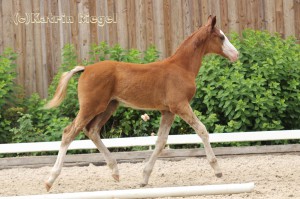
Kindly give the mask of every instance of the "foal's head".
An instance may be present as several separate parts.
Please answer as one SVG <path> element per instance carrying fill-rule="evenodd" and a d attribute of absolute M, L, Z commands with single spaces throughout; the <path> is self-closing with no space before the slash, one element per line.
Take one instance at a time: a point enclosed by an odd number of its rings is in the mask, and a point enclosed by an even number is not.
<path fill-rule="evenodd" d="M 230 42 L 223 32 L 219 29 L 215 27 L 216 21 L 216 17 L 213 17 L 209 16 L 207 23 L 203 28 L 204 28 L 207 33 L 206 44 L 206 53 L 215 53 L 225 57 L 231 60 L 232 61 L 236 61 L 238 58 L 238 54 L 239 54 L 237 50 Z"/>

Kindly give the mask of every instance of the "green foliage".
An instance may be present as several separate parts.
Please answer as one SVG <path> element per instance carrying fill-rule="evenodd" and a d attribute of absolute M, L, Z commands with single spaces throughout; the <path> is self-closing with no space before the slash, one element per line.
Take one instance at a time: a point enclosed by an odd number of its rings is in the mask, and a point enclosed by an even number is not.
<path fill-rule="evenodd" d="M 30 98 L 24 100 L 24 111 L 22 108 L 18 108 L 23 112 L 18 112 L 19 119 L 15 120 L 17 121 L 14 127 L 9 131 L 13 134 L 12 139 L 13 142 L 22 142 L 53 141 L 60 140 L 63 129 L 70 123 L 70 119 L 67 117 L 61 116 L 58 109 L 48 110 L 44 110 L 43 107 L 46 101 L 41 99 L 37 94 L 33 94 Z"/>
<path fill-rule="evenodd" d="M 300 47 L 292 37 L 284 40 L 277 35 L 271 35 L 265 32 L 247 30 L 243 32 L 241 39 L 236 33 L 231 35 L 231 42 L 239 49 L 240 57 L 236 63 L 230 63 L 227 59 L 217 56 L 209 56 L 204 59 L 202 67 L 196 80 L 197 92 L 191 104 L 196 115 L 206 126 L 209 131 L 217 133 L 240 131 L 251 131 L 285 129 L 300 129 L 299 117 L 300 113 Z M 47 101 L 34 94 L 15 106 L 9 106 L 10 99 L 15 98 L 13 93 L 14 89 L 13 81 L 15 77 L 13 61 L 15 58 L 11 52 L 0 56 L 0 85 L 5 84 L 0 90 L 0 107 L 6 107 L 0 110 L 0 142 L 23 142 L 60 140 L 63 129 L 74 119 L 79 109 L 77 94 L 77 85 L 79 74 L 74 76 L 69 83 L 67 96 L 62 105 L 55 109 L 47 110 L 41 109 Z M 49 98 L 53 97 L 56 88 L 60 77 L 63 72 L 71 70 L 76 65 L 92 64 L 99 61 L 112 60 L 135 63 L 149 63 L 157 60 L 159 55 L 154 46 L 149 47 L 144 53 L 134 49 L 126 50 L 119 45 L 109 46 L 103 42 L 97 45 L 92 45 L 90 52 L 90 59 L 78 64 L 76 53 L 73 45 L 66 45 L 63 49 L 63 59 L 62 65 L 49 88 Z M 142 120 L 140 116 L 146 112 L 120 107 L 102 129 L 101 136 L 105 138 L 120 137 L 143 136 L 149 135 L 153 132 L 156 133 L 159 127 L 160 115 L 158 111 L 146 111 L 151 118 L 147 123 Z M 175 134 L 185 134 L 193 131 L 184 121 L 176 117 L 170 133 Z M 231 143 L 231 145 L 249 145 L 249 143 Z M 83 133 L 77 139 L 84 138 Z"/>
<path fill-rule="evenodd" d="M 150 63 L 156 61 L 159 57 L 159 53 L 156 48 L 155 46 L 151 46 L 145 51 L 144 56 L 143 64 L 144 63 Z"/>
<path fill-rule="evenodd" d="M 208 130 L 212 132 L 256 131 L 263 130 L 295 129 L 300 128 L 299 118 L 300 112 L 300 47 L 296 42 L 294 38 L 282 39 L 277 35 L 270 35 L 270 33 L 251 30 L 245 30 L 240 40 L 237 34 L 232 34 L 231 42 L 236 46 L 240 54 L 238 62 L 232 63 L 225 59 L 217 56 L 207 57 L 204 61 L 197 80 L 197 93 L 193 102 L 193 107 L 206 115 L 215 114 L 217 118 L 218 122 Z"/>
<path fill-rule="evenodd" d="M 63 47 L 62 52 L 62 64 L 60 68 L 59 67 L 59 72 L 63 72 L 68 71 L 72 69 L 73 69 L 73 67 L 77 65 L 77 57 L 76 52 L 74 46 L 70 44 L 67 44 Z"/>
<path fill-rule="evenodd" d="M 16 60 L 16 53 L 13 53 L 11 49 L 5 49 L 2 55 L 0 55 L 0 143 L 5 143 L 6 141 L 10 141 L 12 136 L 8 131 L 11 127 L 12 124 L 13 126 L 13 121 L 6 117 L 6 113 L 8 109 L 16 103 L 16 92 L 18 88 L 15 83 L 16 74 L 15 69 L 16 69 L 16 65 L 14 61 Z"/>
<path fill-rule="evenodd" d="M 120 107 L 113 115 L 111 119 L 107 122 L 106 127 L 106 131 L 102 132 L 102 137 L 108 138 L 115 137 L 122 137 L 145 136 L 150 136 L 153 131 L 155 134 L 159 126 L 159 115 L 157 111 L 148 111 L 147 114 L 148 114 L 150 118 L 150 122 L 146 122 L 141 119 L 141 114 L 142 116 L 145 112 L 144 111 L 136 110 L 128 108 Z"/>
<path fill-rule="evenodd" d="M 3 54 L 4 55 L 0 55 L 0 110 L 4 108 L 4 106 L 8 106 L 13 100 L 14 102 L 14 91 L 16 88 L 16 84 L 15 86 L 14 79 L 16 78 L 16 74 L 15 70 L 16 66 L 14 62 L 16 59 L 16 55 L 17 54 L 13 53 L 11 49 L 6 49 Z"/>
<path fill-rule="evenodd" d="M 0 116 L 0 144 L 2 143 L 6 143 L 11 142 L 12 138 L 12 136 L 9 131 L 11 128 L 11 123 L 13 123 L 9 120 L 8 120 L 1 115 Z"/>
<path fill-rule="evenodd" d="M 91 49 L 89 53 L 90 57 L 90 62 L 88 63 L 92 64 L 97 62 L 106 60 L 110 52 L 110 49 L 106 42 L 102 42 L 98 45 L 97 44 L 93 44 L 91 45 Z"/>
<path fill-rule="evenodd" d="M 32 116 L 29 114 L 21 114 L 21 117 L 16 121 L 21 125 L 17 128 L 14 128 L 10 130 L 13 134 L 13 142 L 32 142 L 39 141 L 39 134 L 41 134 L 40 130 L 32 124 Z"/>

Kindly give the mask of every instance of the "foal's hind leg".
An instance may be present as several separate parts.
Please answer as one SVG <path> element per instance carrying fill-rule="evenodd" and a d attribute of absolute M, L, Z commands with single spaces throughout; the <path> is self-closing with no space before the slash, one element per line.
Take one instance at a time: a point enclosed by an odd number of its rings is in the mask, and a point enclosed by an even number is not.
<path fill-rule="evenodd" d="M 46 182 L 45 181 L 45 185 L 48 192 L 49 191 L 57 177 L 58 177 L 61 171 L 63 164 L 64 159 L 66 155 L 67 150 L 69 146 L 74 139 L 79 133 L 86 125 L 91 119 L 94 116 L 85 114 L 80 110 L 77 116 L 72 123 L 65 128 L 62 137 L 61 145 L 59 151 L 56 162 L 51 171 L 50 176 Z"/>
<path fill-rule="evenodd" d="M 162 111 L 162 116 L 160 125 L 158 133 L 158 137 L 156 142 L 155 149 L 145 167 L 143 173 L 143 182 L 140 186 L 144 186 L 148 184 L 149 178 L 154 166 L 155 162 L 156 161 L 158 156 L 164 148 L 167 141 L 168 135 L 172 124 L 174 120 L 174 114 L 170 112 L 166 111 L 164 111 L 163 113 Z"/>
<path fill-rule="evenodd" d="M 172 112 L 178 115 L 193 128 L 200 137 L 202 139 L 206 153 L 207 158 L 210 164 L 213 169 L 216 176 L 218 177 L 222 177 L 222 173 L 220 169 L 216 158 L 210 144 L 209 139 L 209 135 L 204 124 L 197 118 L 189 104 L 190 103 L 183 103 L 183 104 L 171 108 Z"/>
<path fill-rule="evenodd" d="M 110 152 L 101 140 L 100 135 L 100 131 L 102 127 L 108 120 L 118 106 L 118 102 L 116 101 L 111 101 L 108 106 L 106 110 L 98 115 L 87 125 L 85 134 L 91 139 L 98 149 L 103 154 L 108 166 L 112 171 L 112 176 L 115 180 L 119 181 L 119 171 L 117 166 L 117 162 L 112 156 Z"/>

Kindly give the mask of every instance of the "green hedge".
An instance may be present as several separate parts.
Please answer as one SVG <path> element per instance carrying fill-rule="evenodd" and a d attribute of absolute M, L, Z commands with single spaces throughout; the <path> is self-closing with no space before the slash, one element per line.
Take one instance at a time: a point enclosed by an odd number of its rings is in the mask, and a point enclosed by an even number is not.
<path fill-rule="evenodd" d="M 250 30 L 245 30 L 240 38 L 237 34 L 231 34 L 231 40 L 240 52 L 240 57 L 237 62 L 231 63 L 227 60 L 218 56 L 208 56 L 203 60 L 203 64 L 197 79 L 197 92 L 191 104 L 197 115 L 207 127 L 210 132 L 256 131 L 263 130 L 294 129 L 299 129 L 300 107 L 300 46 L 294 38 L 282 39 L 277 35 L 271 35 L 265 32 Z M 46 101 L 42 99 L 36 94 L 13 105 L 6 105 L 0 111 L 0 125 L 5 127 L 0 133 L 0 142 L 20 142 L 60 140 L 62 130 L 76 115 L 78 111 L 77 88 L 78 74 L 70 80 L 67 97 L 59 108 L 51 110 L 43 110 L 42 108 Z M 81 64 L 85 65 L 108 59 L 113 60 L 137 63 L 149 63 L 158 59 L 158 53 L 154 46 L 150 47 L 143 53 L 135 49 L 125 50 L 118 45 L 111 47 L 104 43 L 93 45 L 90 51 L 90 59 L 82 63 L 78 63 L 73 45 L 66 45 L 63 50 L 63 63 L 49 88 L 49 98 L 52 97 L 62 72 L 72 69 L 76 65 Z M 120 107 L 107 123 L 102 130 L 101 136 L 105 138 L 120 137 L 145 136 L 157 131 L 159 126 L 160 115 L 158 111 L 146 111 L 151 119 L 147 122 L 142 121 L 140 116 L 146 112 Z M 192 129 L 177 116 L 171 130 L 171 134 L 180 134 L 191 133 Z M 13 59 L 6 56 L 0 60 L 0 67 L 4 68 L 9 61 L 9 68 L 13 68 Z M 0 105 L 7 102 L 6 98 L 1 98 Z M 0 85 L 3 74 L 0 72 Z M 83 133 L 77 139 L 84 138 Z"/>
<path fill-rule="evenodd" d="M 14 124 L 17 118 L 15 115 L 13 110 L 7 110 L 11 107 L 16 105 L 18 101 L 16 96 L 19 90 L 18 86 L 15 84 L 14 80 L 16 77 L 16 71 L 15 73 L 16 66 L 14 62 L 18 56 L 10 49 L 6 49 L 0 57 L 0 143 L 8 142 L 12 140 L 12 136 L 9 131 Z"/>
<path fill-rule="evenodd" d="M 294 38 L 282 39 L 277 35 L 271 35 L 267 32 L 263 32 L 250 30 L 245 30 L 242 34 L 242 38 L 235 34 L 232 35 L 232 42 L 236 46 L 240 53 L 239 61 L 231 63 L 227 60 L 215 56 L 207 58 L 204 62 L 197 80 L 197 93 L 193 102 L 193 107 L 206 115 L 215 114 L 218 121 L 210 131 L 215 132 L 250 131 L 292 129 L 300 129 L 300 123 L 300 46 Z"/>

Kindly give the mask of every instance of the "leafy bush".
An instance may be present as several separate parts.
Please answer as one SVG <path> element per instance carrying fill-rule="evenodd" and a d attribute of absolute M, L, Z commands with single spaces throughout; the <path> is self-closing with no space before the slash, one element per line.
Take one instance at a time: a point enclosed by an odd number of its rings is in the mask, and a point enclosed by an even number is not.
<path fill-rule="evenodd" d="M 17 128 L 14 128 L 10 130 L 14 135 L 13 136 L 13 142 L 35 142 L 36 140 L 39 141 L 39 136 L 36 135 L 41 134 L 40 129 L 39 129 L 32 124 L 32 116 L 29 114 L 21 114 L 21 117 L 16 121 L 21 125 Z"/>
<path fill-rule="evenodd" d="M 48 141 L 55 141 L 60 139 L 63 130 L 65 126 L 67 126 L 70 122 L 70 118 L 61 116 L 59 110 L 55 109 L 51 110 L 44 110 L 43 107 L 46 101 L 41 99 L 38 94 L 32 94 L 30 98 L 26 99 L 23 104 L 24 108 L 20 109 L 23 112 L 18 112 L 19 119 L 17 119 L 16 125 L 12 129 L 8 130 L 13 134 L 12 139 L 13 142 L 27 142 Z"/>
<path fill-rule="evenodd" d="M 3 143 L 11 141 L 12 135 L 13 134 L 10 134 L 8 130 L 10 129 L 13 124 L 13 120 L 10 120 L 9 116 L 8 116 L 7 112 L 10 108 L 11 107 L 17 103 L 16 98 L 16 92 L 18 88 L 15 83 L 16 74 L 15 70 L 16 66 L 14 61 L 16 60 L 16 53 L 13 53 L 11 49 L 5 49 L 2 55 L 0 55 L 0 143 Z"/>
<path fill-rule="evenodd" d="M 209 131 L 214 132 L 252 131 L 267 130 L 292 129 L 300 128 L 299 118 L 300 112 L 300 45 L 296 43 L 295 38 L 282 39 L 277 35 L 270 35 L 270 33 L 251 30 L 244 30 L 241 40 L 237 34 L 232 34 L 232 43 L 238 48 L 240 55 L 239 59 L 236 63 L 231 63 L 223 58 L 212 56 L 208 57 L 203 61 L 203 65 L 197 78 L 197 93 L 193 102 L 193 107 L 206 115 L 215 114 L 218 121 Z"/>
<path fill-rule="evenodd" d="M 16 54 L 11 51 L 13 50 L 9 49 L 6 49 L 3 54 L 4 55 L 0 55 L 0 110 L 4 108 L 4 106 L 8 106 L 10 103 L 14 101 L 14 92 L 16 88 L 16 86 L 14 82 L 15 77 L 16 79 L 16 74 L 15 70 L 16 66 L 14 62 L 16 59 Z"/>
<path fill-rule="evenodd" d="M 237 62 L 231 63 L 227 60 L 218 56 L 209 56 L 204 59 L 202 67 L 196 80 L 197 92 L 191 104 L 195 113 L 206 126 L 209 131 L 220 133 L 224 132 L 270 130 L 283 129 L 295 129 L 300 128 L 299 118 L 300 112 L 300 48 L 293 37 L 283 41 L 278 35 L 271 35 L 265 32 L 247 30 L 243 32 L 241 39 L 237 34 L 231 34 L 232 42 L 240 52 L 240 57 Z M 74 119 L 79 109 L 77 94 L 77 85 L 79 73 L 69 81 L 67 97 L 59 108 L 48 110 L 42 110 L 46 100 L 41 99 L 36 94 L 25 100 L 20 106 L 7 107 L 8 98 L 0 102 L 0 106 L 6 106 L 5 113 L 0 109 L 0 142 L 12 140 L 18 142 L 60 140 L 63 128 Z M 105 138 L 116 137 L 126 137 L 150 135 L 151 132 L 157 132 L 159 126 L 160 116 L 159 111 L 146 111 L 151 119 L 147 122 L 142 121 L 140 117 L 145 112 L 120 107 L 105 125 L 100 135 Z M 126 50 L 117 45 L 110 47 L 104 42 L 97 45 L 92 45 L 90 53 L 90 60 L 85 60 L 83 64 L 89 64 L 108 59 L 112 60 L 136 63 L 146 63 L 155 61 L 158 57 L 158 53 L 155 47 L 150 47 L 143 53 L 134 49 Z M 49 88 L 49 99 L 53 96 L 60 77 L 63 72 L 71 70 L 75 65 L 79 65 L 73 45 L 66 45 L 63 50 L 63 63 Z M 183 134 L 194 131 L 177 116 L 171 130 L 171 134 Z M 11 59 L 1 57 L 0 62 L 0 67 L 14 67 Z M 0 79 L 6 75 L 0 72 Z M 81 133 L 79 139 L 85 137 Z M 10 94 L 14 89 L 8 89 Z M 233 143 L 233 145 L 240 145 L 240 143 Z M 7 81 L 9 85 L 13 81 Z M 7 134 L 1 134 L 3 130 Z M 7 133 L 9 128 L 13 129 Z"/>

